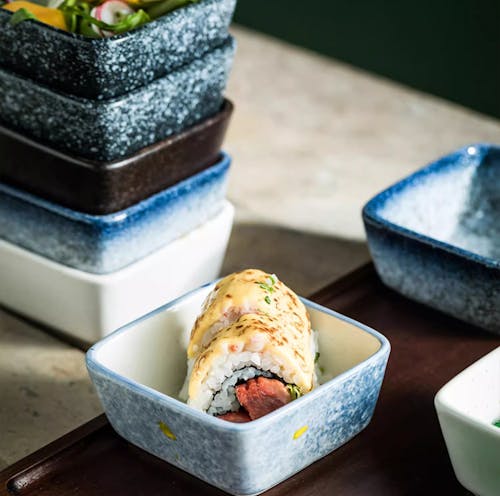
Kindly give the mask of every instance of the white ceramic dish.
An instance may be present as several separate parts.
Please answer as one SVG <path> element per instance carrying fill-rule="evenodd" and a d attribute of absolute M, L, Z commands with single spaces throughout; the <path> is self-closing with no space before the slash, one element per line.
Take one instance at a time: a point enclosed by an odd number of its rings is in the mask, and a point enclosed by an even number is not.
<path fill-rule="evenodd" d="M 139 261 L 111 274 L 101 275 L 90 274 L 64 266 L 4 241 L 0 241 L 0 304 L 18 313 L 83 342 L 92 343 L 114 330 L 134 320 L 159 306 L 200 285 L 212 280 L 218 275 L 224 256 L 232 225 L 234 209 L 227 201 L 221 212 L 203 225 Z"/>
<path fill-rule="evenodd" d="M 382 382 L 390 348 L 388 341 L 377 332 L 351 319 L 304 299 L 314 329 L 318 331 L 319 365 L 325 370 L 320 386 L 304 396 L 261 418 L 244 424 L 228 422 L 194 409 L 177 399 L 186 374 L 186 351 L 190 330 L 212 285 L 207 285 L 180 298 L 131 323 L 93 346 L 87 354 L 87 366 L 108 418 L 116 431 L 127 440 L 164 460 L 233 495 L 256 495 L 268 489 L 341 446 L 364 429 L 371 420 Z"/>
<path fill-rule="evenodd" d="M 470 366 L 445 385 L 436 395 L 435 404 L 443 434 L 456 477 L 463 486 L 478 496 L 500 496 L 500 428 L 492 424 L 500 418 L 500 346 L 498 348 Z"/>

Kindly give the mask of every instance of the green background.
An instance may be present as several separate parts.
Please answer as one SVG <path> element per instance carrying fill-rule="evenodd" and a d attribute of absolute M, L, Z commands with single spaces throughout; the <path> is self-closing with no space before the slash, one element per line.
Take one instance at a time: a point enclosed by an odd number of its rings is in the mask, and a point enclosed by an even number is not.
<path fill-rule="evenodd" d="M 500 0 L 412 1 L 356 1 L 320 0 L 307 2 L 299 0 L 239 0 L 235 18 L 236 22 L 382 75 L 419 89 L 448 99 L 495 117 L 500 117 Z"/>

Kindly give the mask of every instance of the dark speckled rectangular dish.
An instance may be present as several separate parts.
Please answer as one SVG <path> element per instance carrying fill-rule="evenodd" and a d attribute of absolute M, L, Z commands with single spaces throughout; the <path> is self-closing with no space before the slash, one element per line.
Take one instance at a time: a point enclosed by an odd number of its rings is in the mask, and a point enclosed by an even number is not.
<path fill-rule="evenodd" d="M 127 156 L 145 147 L 183 130 L 220 110 L 223 100 L 223 95 L 233 58 L 235 43 L 230 36 L 223 45 L 213 50 L 201 58 L 144 87 L 117 99 L 101 101 L 75 98 L 56 92 L 0 68 L 0 123 L 59 150 L 74 155 L 101 161 L 108 161 Z"/>
<path fill-rule="evenodd" d="M 94 39 L 70 33 L 33 21 L 24 22 L 14 26 L 10 25 L 11 12 L 0 9 L 0 65 L 52 88 L 72 95 L 92 99 L 117 97 L 139 88 L 204 55 L 224 42 L 237 0 L 202 0 L 198 3 L 189 5 L 168 14 L 131 32 L 105 39 Z"/>
<path fill-rule="evenodd" d="M 96 215 L 108 214 L 128 207 L 206 168 L 217 160 L 233 108 L 232 103 L 226 100 L 219 112 L 183 132 L 143 149 L 133 156 L 113 162 L 96 162 L 62 154 L 0 126 L 0 181 L 29 192 L 74 210 Z"/>
<path fill-rule="evenodd" d="M 379 194 L 365 206 L 363 214 L 370 250 L 378 272 L 385 284 L 406 296 L 494 333 L 500 335 L 500 147 L 482 144 L 468 146 L 440 159 Z"/>

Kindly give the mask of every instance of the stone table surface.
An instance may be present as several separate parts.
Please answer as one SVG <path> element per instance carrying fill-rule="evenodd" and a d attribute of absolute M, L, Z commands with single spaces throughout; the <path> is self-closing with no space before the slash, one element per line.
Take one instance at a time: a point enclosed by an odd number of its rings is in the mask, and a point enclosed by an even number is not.
<path fill-rule="evenodd" d="M 222 273 L 253 265 L 275 272 L 299 293 L 308 294 L 367 261 L 369 256 L 364 240 L 360 214 L 361 207 L 373 194 L 439 155 L 468 143 L 498 141 L 500 124 L 494 120 L 436 98 L 409 89 L 337 62 L 239 28 L 234 28 L 239 47 L 227 94 L 237 105 L 225 147 L 235 157 L 228 195 L 237 208 L 237 220 Z M 0 309 L 0 469 L 39 448 L 102 411 L 86 373 L 83 353 Z"/>

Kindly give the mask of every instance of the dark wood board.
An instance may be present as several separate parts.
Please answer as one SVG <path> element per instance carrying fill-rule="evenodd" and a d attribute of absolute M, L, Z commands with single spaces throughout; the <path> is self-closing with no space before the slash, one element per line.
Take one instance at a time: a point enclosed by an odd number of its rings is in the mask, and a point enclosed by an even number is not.
<path fill-rule="evenodd" d="M 385 334 L 391 342 L 392 351 L 380 397 L 373 420 L 366 430 L 344 446 L 268 492 L 269 496 L 292 494 L 296 496 L 317 496 L 338 494 L 343 496 L 460 495 L 469 494 L 455 479 L 433 406 L 433 399 L 438 389 L 460 371 L 499 345 L 500 339 L 412 302 L 385 288 L 370 265 L 359 270 L 325 288 L 313 296 L 314 300 L 371 326 Z M 131 445 L 114 433 L 104 416 L 100 416 L 0 473 L 0 495 L 46 496 L 133 496 L 221 495 L 225 494 Z"/>

